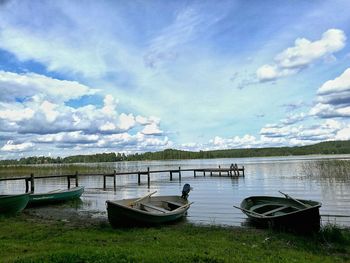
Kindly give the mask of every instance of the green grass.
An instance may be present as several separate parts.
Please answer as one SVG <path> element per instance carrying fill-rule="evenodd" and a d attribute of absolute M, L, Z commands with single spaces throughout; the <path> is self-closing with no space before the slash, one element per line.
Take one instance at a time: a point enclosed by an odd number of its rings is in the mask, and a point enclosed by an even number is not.
<path fill-rule="evenodd" d="M 185 224 L 148 228 L 114 229 L 107 224 L 103 224 L 96 226 L 91 225 L 78 227 L 63 222 L 51 221 L 43 221 L 23 214 L 17 217 L 7 218 L 0 218 L 0 262 L 97 262 L 333 262 L 350 262 L 350 231 L 337 229 L 341 232 L 335 234 L 335 240 L 329 238 L 328 232 L 335 232 L 334 228 L 323 233 L 311 237 L 299 236 L 283 233 L 277 233 L 266 230 L 259 230 L 239 228 L 227 228 L 196 226 Z"/>

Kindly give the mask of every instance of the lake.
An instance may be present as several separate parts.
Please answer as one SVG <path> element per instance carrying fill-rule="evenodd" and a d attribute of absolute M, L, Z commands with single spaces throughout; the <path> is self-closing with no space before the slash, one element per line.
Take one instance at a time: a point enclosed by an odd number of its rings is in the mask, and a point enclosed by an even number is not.
<path fill-rule="evenodd" d="M 231 178 L 226 176 L 218 177 L 203 176 L 200 172 L 195 179 L 192 172 L 182 172 L 182 179 L 180 183 L 175 173 L 173 181 L 169 181 L 169 173 L 151 174 L 151 185 L 149 190 L 147 186 L 147 176 L 141 176 L 142 185 L 137 185 L 137 175 L 125 175 L 117 176 L 117 188 L 114 192 L 112 178 L 107 178 L 107 190 L 102 190 L 103 180 L 102 176 L 83 176 L 79 178 L 79 185 L 85 186 L 85 191 L 77 208 L 78 211 L 92 213 L 97 216 L 106 217 L 105 200 L 139 197 L 156 190 L 158 195 L 180 195 L 184 184 L 188 183 L 194 188 L 190 195 L 189 200 L 194 203 L 189 210 L 186 220 L 192 223 L 201 224 L 240 226 L 246 224 L 246 216 L 239 210 L 235 209 L 232 205 L 239 205 L 243 198 L 253 195 L 267 195 L 280 196 L 279 191 L 287 193 L 293 197 L 304 199 L 310 199 L 322 202 L 320 212 L 322 216 L 322 223 L 335 223 L 341 226 L 350 227 L 350 182 L 346 180 L 331 180 L 327 178 L 312 177 L 305 175 L 304 165 L 322 159 L 350 159 L 350 155 L 338 155 L 336 156 L 305 156 L 283 157 L 220 159 L 127 162 L 73 165 L 57 165 L 33 166 L 27 167 L 34 170 L 36 174 L 65 174 L 69 170 L 76 169 L 85 173 L 117 172 L 134 171 L 145 171 L 149 166 L 151 170 L 177 169 L 180 165 L 182 169 L 193 168 L 229 167 L 231 163 L 237 163 L 240 168 L 243 164 L 245 168 L 245 177 Z M 67 187 L 67 182 L 65 178 L 35 180 L 35 192 L 44 192 Z M 0 183 L 0 193 L 19 193 L 24 191 L 25 185 L 23 181 L 6 181 Z M 17 175 L 14 169 L 8 169 L 11 175 Z M 23 176 L 23 168 L 17 173 Z M 2 168 L 1 176 L 5 174 Z"/>

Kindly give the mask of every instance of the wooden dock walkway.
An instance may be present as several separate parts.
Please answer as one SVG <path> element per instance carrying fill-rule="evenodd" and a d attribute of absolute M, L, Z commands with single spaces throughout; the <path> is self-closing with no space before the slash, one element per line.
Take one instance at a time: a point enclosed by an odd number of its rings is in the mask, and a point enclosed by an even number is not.
<path fill-rule="evenodd" d="M 113 187 L 116 191 L 116 177 L 124 175 L 137 175 L 137 181 L 140 186 L 141 184 L 141 176 L 147 176 L 147 182 L 148 188 L 150 188 L 151 180 L 151 174 L 160 173 L 169 173 L 169 180 L 172 181 L 175 174 L 177 176 L 179 181 L 181 181 L 182 172 L 192 172 L 195 178 L 201 175 L 205 177 L 207 173 L 211 176 L 234 177 L 245 177 L 245 169 L 243 165 L 240 169 L 237 164 L 232 164 L 227 168 L 221 168 L 221 165 L 217 168 L 200 168 L 182 169 L 179 166 L 178 169 L 158 170 L 152 170 L 148 167 L 146 171 L 120 172 L 113 171 L 113 173 L 107 173 L 79 174 L 77 170 L 74 174 L 57 175 L 43 176 L 35 176 L 32 172 L 30 176 L 22 177 L 18 177 L 0 178 L 0 182 L 5 181 L 24 180 L 25 182 L 26 188 L 25 192 L 34 192 L 35 188 L 35 179 L 67 178 L 67 184 L 68 190 L 71 186 L 71 179 L 75 185 L 75 186 L 79 186 L 79 177 L 88 176 L 103 176 L 103 189 L 107 189 L 107 178 L 113 178 Z"/>

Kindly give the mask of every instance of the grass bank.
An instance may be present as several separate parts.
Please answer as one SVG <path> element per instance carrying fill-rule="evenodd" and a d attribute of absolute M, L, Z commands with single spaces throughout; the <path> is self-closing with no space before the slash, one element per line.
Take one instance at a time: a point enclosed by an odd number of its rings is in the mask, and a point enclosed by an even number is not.
<path fill-rule="evenodd" d="M 328 228 L 320 235 L 305 237 L 282 233 L 277 233 L 266 230 L 235 228 L 202 227 L 184 224 L 150 228 L 113 229 L 106 223 L 97 225 L 74 226 L 66 222 L 42 220 L 23 214 L 16 217 L 6 218 L 0 218 L 0 262 L 101 262 L 256 262 L 350 262 L 350 231 Z"/>

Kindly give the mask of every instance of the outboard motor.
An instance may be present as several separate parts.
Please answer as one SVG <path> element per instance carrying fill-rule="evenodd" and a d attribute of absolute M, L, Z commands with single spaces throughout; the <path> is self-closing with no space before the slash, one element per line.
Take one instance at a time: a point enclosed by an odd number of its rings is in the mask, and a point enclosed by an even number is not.
<path fill-rule="evenodd" d="M 186 200 L 187 200 L 187 199 L 189 195 L 189 193 L 192 189 L 190 186 L 190 184 L 185 184 L 182 191 L 182 195 L 181 197 Z"/>

